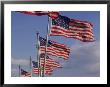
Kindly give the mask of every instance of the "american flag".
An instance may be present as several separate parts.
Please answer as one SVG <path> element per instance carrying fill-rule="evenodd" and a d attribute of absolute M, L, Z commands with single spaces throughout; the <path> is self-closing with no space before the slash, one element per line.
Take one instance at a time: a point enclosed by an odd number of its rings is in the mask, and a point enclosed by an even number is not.
<path fill-rule="evenodd" d="M 33 69 L 34 74 L 39 74 L 40 73 L 40 69 L 38 67 L 38 62 L 32 61 L 32 67 L 33 65 L 32 71 Z"/>
<path fill-rule="evenodd" d="M 56 19 L 58 17 L 59 13 L 58 11 L 49 11 L 48 14 L 48 16 L 52 18 L 52 19 Z"/>
<path fill-rule="evenodd" d="M 58 18 L 54 19 L 51 19 L 51 25 L 50 36 L 64 36 L 68 38 L 72 38 L 77 39 L 84 42 L 89 42 L 94 41 L 93 28 L 93 26 L 90 22 L 77 20 L 68 18 L 69 17 L 59 15 Z"/>
<path fill-rule="evenodd" d="M 53 19 L 57 18 L 59 14 L 59 12 L 57 11 L 15 11 L 17 12 L 26 14 L 31 15 L 40 16 L 47 15 Z"/>
<path fill-rule="evenodd" d="M 44 67 L 45 69 L 45 74 L 48 75 L 52 75 L 53 69 L 54 68 L 47 65 Z M 42 69 L 43 69 L 44 68 L 42 68 Z"/>
<path fill-rule="evenodd" d="M 58 57 L 63 57 L 61 58 L 68 59 L 69 58 L 70 48 L 63 44 L 50 40 L 48 40 L 47 50 L 47 54 L 50 55 Z M 41 37 L 39 37 L 40 45 L 40 51 L 41 53 L 45 53 L 45 51 L 46 39 Z"/>
<path fill-rule="evenodd" d="M 24 77 L 31 77 L 31 73 L 26 71 L 22 69 L 21 70 L 21 76 Z"/>
<path fill-rule="evenodd" d="M 30 15 L 42 16 L 43 15 L 48 15 L 48 11 L 15 11 L 18 12 Z"/>
<path fill-rule="evenodd" d="M 39 74 L 40 73 L 40 69 L 38 67 L 38 62 L 32 61 L 33 67 L 33 73 L 35 74 Z M 45 69 L 45 74 L 50 75 L 51 75 L 53 70 L 52 67 L 48 66 L 46 66 Z M 43 66 L 42 65 L 40 66 L 41 70 L 43 70 Z"/>
<path fill-rule="evenodd" d="M 62 68 L 62 67 L 59 62 L 51 58 L 50 59 L 48 55 L 47 54 L 46 61 L 46 65 L 54 68 Z M 44 62 L 45 54 L 43 53 L 40 54 L 41 65 L 44 65 Z"/>

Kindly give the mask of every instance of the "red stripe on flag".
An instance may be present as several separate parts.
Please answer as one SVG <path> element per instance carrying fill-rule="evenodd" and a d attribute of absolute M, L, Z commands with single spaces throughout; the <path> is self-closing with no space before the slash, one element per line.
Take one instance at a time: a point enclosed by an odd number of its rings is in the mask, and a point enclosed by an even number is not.
<path fill-rule="evenodd" d="M 48 15 L 48 12 L 44 11 L 15 11 L 18 12 L 30 15 L 42 16 L 43 15 Z"/>

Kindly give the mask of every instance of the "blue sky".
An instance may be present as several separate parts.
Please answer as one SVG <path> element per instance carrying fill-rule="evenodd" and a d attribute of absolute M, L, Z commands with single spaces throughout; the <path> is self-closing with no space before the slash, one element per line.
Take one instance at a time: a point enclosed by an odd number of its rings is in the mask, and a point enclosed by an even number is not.
<path fill-rule="evenodd" d="M 83 42 L 70 38 L 66 38 L 62 36 L 50 36 L 49 39 L 54 40 L 67 45 L 71 48 L 70 58 L 66 61 L 62 60 L 64 59 L 60 59 L 53 57 L 51 57 L 60 62 L 63 67 L 62 69 L 56 69 L 51 76 L 54 77 L 76 77 L 93 77 L 100 76 L 100 12 L 98 11 L 61 11 L 60 14 L 68 17 L 80 20 L 88 21 L 92 23 L 93 25 L 93 30 L 95 37 L 96 41 L 94 42 Z M 36 60 L 37 52 L 37 50 L 35 46 L 37 41 L 36 36 L 36 31 L 39 31 L 40 35 L 40 36 L 45 37 L 47 33 L 47 29 L 48 17 L 46 16 L 35 16 L 23 14 L 22 13 L 12 12 L 11 17 L 11 55 L 12 59 L 11 60 L 12 66 L 11 71 L 12 71 L 11 75 L 14 76 L 18 76 L 18 65 L 19 63 L 22 67 L 24 69 L 28 71 L 29 71 L 29 57 L 32 56 L 32 60 Z M 32 75 L 35 76 L 37 75 Z"/>

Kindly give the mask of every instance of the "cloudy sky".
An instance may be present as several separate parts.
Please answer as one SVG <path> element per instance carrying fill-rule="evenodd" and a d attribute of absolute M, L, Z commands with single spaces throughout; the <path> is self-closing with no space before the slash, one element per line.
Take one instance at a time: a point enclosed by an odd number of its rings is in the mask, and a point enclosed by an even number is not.
<path fill-rule="evenodd" d="M 53 57 L 50 57 L 60 62 L 60 64 L 64 67 L 62 68 L 56 69 L 51 76 L 54 77 L 95 77 L 100 76 L 100 24 L 99 26 L 100 20 L 100 12 L 96 11 L 70 11 L 72 12 L 67 11 L 63 12 L 62 10 L 61 15 L 67 16 L 71 18 L 87 21 L 91 22 L 93 25 L 93 30 L 95 37 L 96 42 L 82 42 L 74 39 L 66 38 L 62 36 L 50 36 L 49 39 L 54 40 L 61 43 L 68 45 L 71 49 L 71 51 L 69 59 L 65 61 L 65 60 Z M 45 37 L 47 32 L 46 32 L 48 20 L 47 21 L 48 17 L 46 16 L 35 16 L 23 14 L 15 12 L 12 12 L 11 19 L 11 24 L 12 28 L 11 33 L 11 53 L 12 51 L 11 57 L 12 55 L 11 64 L 12 62 L 11 75 L 13 76 L 17 76 L 19 75 L 18 71 L 19 73 L 18 65 L 20 64 L 22 68 L 28 71 L 30 70 L 29 67 L 29 57 L 32 56 L 32 60 L 38 60 L 36 59 L 37 55 L 37 50 L 35 47 L 37 41 L 36 36 L 36 31 L 39 31 L 40 35 L 40 36 Z M 32 74 L 34 75 L 32 76 L 38 76 L 36 75 Z"/>

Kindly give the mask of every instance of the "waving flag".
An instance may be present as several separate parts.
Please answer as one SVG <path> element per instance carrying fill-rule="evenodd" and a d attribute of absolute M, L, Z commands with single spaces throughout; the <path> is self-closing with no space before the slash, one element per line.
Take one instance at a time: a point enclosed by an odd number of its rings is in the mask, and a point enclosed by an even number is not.
<path fill-rule="evenodd" d="M 53 59 L 49 58 L 49 56 L 47 56 L 46 59 L 46 65 L 54 68 L 62 68 L 62 66 L 58 63 L 60 62 L 58 62 Z M 45 55 L 43 52 L 42 54 L 40 54 L 41 65 L 44 65 L 44 61 Z"/>
<path fill-rule="evenodd" d="M 26 77 L 31 77 L 31 73 L 28 72 L 22 69 L 21 70 L 21 76 Z"/>
<path fill-rule="evenodd" d="M 38 67 L 38 62 L 32 61 L 32 63 L 33 69 L 32 69 L 34 73 L 35 74 L 39 74 L 40 73 L 40 69 Z"/>
<path fill-rule="evenodd" d="M 64 36 L 68 38 L 72 38 L 77 39 L 84 42 L 89 42 L 94 41 L 93 29 L 93 25 L 89 22 L 85 21 L 81 21 L 73 19 L 67 18 L 69 17 L 59 15 L 58 18 L 54 19 L 51 19 L 51 25 L 50 36 Z"/>
<path fill-rule="evenodd" d="M 48 11 L 15 11 L 18 12 L 30 15 L 42 16 L 43 15 L 48 15 Z"/>
<path fill-rule="evenodd" d="M 17 12 L 30 15 L 40 16 L 47 15 L 53 19 L 57 18 L 59 14 L 59 12 L 55 11 L 15 11 Z"/>
<path fill-rule="evenodd" d="M 59 12 L 57 11 L 49 11 L 48 14 L 48 16 L 52 18 L 53 19 L 54 19 L 58 18 L 59 14 Z"/>
<path fill-rule="evenodd" d="M 68 59 L 69 58 L 70 48 L 63 44 L 61 44 L 57 42 L 50 40 L 48 41 L 47 50 L 47 54 L 50 55 L 58 57 L 63 57 L 61 58 Z M 45 53 L 45 51 L 46 39 L 41 37 L 39 37 L 40 45 L 40 51 L 41 53 Z"/>
<path fill-rule="evenodd" d="M 36 74 L 40 73 L 40 69 L 38 68 L 38 64 L 37 63 L 39 62 L 32 61 L 33 67 L 33 73 Z M 52 67 L 46 66 L 45 69 L 45 74 L 50 75 L 51 75 L 53 70 Z M 42 67 L 44 66 L 41 65 L 41 69 L 44 69 Z"/>

